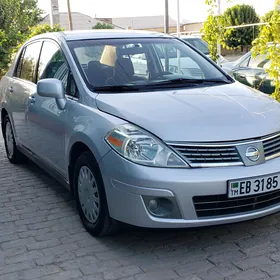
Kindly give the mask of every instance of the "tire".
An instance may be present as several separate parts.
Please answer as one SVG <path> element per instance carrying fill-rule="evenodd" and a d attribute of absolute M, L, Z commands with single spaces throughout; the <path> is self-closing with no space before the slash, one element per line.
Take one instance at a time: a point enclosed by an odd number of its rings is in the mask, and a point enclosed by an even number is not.
<path fill-rule="evenodd" d="M 6 153 L 7 157 L 11 163 L 15 164 L 19 164 L 26 163 L 28 160 L 26 156 L 19 151 L 16 145 L 14 134 L 10 120 L 8 116 L 7 115 L 4 119 L 3 124 L 3 130 L 2 130 L 5 146 Z"/>
<path fill-rule="evenodd" d="M 107 202 L 104 185 L 98 164 L 91 152 L 83 152 L 75 163 L 73 181 L 74 192 L 76 201 L 77 211 L 85 228 L 94 236 L 103 236 L 110 235 L 117 232 L 120 228 L 119 223 L 110 217 Z M 90 200 L 89 199 L 94 196 L 94 199 Z M 88 180 L 90 177 L 92 181 Z"/>

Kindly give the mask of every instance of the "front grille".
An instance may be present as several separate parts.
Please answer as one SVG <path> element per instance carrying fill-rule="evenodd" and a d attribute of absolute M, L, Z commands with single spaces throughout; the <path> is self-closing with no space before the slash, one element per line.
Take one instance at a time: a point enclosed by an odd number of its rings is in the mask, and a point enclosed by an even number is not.
<path fill-rule="evenodd" d="M 280 135 L 278 134 L 276 135 L 271 137 L 263 140 L 263 144 L 265 156 L 267 160 L 270 159 L 274 158 L 280 155 Z"/>
<path fill-rule="evenodd" d="M 210 218 L 216 216 L 223 216 L 243 213 L 266 208 L 280 203 L 280 190 L 270 192 L 257 195 L 228 199 L 226 194 L 220 195 L 198 196 L 193 197 L 193 202 L 195 207 L 196 213 L 198 218 Z"/>
<path fill-rule="evenodd" d="M 184 157 L 189 164 L 193 167 L 205 167 L 213 165 L 214 166 L 242 165 L 243 165 L 242 161 L 235 147 L 233 146 L 206 146 L 208 145 L 202 146 L 190 146 L 172 145 L 170 146 L 183 157 Z"/>

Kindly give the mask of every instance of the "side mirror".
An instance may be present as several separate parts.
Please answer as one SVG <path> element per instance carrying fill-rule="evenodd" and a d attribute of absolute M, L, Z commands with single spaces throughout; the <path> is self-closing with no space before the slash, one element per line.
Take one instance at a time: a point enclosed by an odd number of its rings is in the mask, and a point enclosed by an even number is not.
<path fill-rule="evenodd" d="M 37 86 L 37 91 L 38 95 L 44 97 L 55 98 L 56 100 L 57 105 L 59 109 L 64 110 L 66 105 L 66 101 L 63 84 L 60 80 L 52 78 L 48 78 L 50 79 L 45 79 L 38 81 Z"/>

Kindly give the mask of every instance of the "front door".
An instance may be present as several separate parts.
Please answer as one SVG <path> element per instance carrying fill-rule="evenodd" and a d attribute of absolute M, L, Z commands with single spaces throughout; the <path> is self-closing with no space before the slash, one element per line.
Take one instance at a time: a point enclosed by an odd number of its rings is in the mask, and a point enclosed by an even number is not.
<path fill-rule="evenodd" d="M 36 155 L 51 167 L 57 171 L 60 175 L 66 178 L 67 170 L 65 160 L 65 137 L 67 126 L 66 117 L 72 101 L 68 100 L 64 110 L 59 109 L 55 99 L 40 96 L 35 92 L 29 105 L 29 112 L 30 116 L 29 120 L 33 142 L 32 143 L 32 148 Z M 68 93 L 68 87 L 70 76 L 70 71 L 64 55 L 58 44 L 53 41 L 44 41 L 39 61 L 38 72 L 38 80 L 49 78 L 55 78 L 63 82 L 66 96 Z"/>
<path fill-rule="evenodd" d="M 271 62 L 267 57 L 266 55 L 259 55 L 254 58 L 252 57 L 250 58 L 248 66 L 243 68 L 239 68 L 238 70 L 234 71 L 233 72 L 234 78 L 238 81 L 244 84 L 257 89 L 265 93 L 269 94 L 273 93 L 275 89 L 271 79 L 270 78 L 266 71 L 269 67 Z"/>

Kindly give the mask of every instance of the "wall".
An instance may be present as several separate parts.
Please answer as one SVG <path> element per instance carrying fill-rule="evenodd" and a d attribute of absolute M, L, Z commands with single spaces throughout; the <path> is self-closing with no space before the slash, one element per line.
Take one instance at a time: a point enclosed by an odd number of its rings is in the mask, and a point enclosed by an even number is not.
<path fill-rule="evenodd" d="M 164 33 L 164 27 L 161 27 L 157 28 L 147 28 L 141 30 L 152 31 Z M 169 33 L 176 33 L 177 31 L 177 26 L 169 26 Z M 183 29 L 181 25 L 180 31 L 183 31 Z"/>
<path fill-rule="evenodd" d="M 196 31 L 200 32 L 200 31 L 203 27 L 204 23 L 202 22 L 198 22 L 200 23 L 193 23 L 185 24 L 183 25 L 183 29 L 182 31 L 190 32 L 191 31 Z"/>

